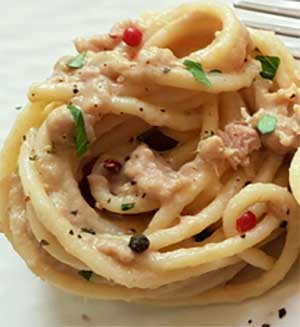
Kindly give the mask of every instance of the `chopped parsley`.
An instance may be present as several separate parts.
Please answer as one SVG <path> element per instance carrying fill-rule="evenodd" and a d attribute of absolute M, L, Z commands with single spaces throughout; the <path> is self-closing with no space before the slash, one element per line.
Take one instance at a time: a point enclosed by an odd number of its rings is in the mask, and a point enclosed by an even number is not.
<path fill-rule="evenodd" d="M 22 109 L 22 106 L 17 106 L 14 108 L 18 111 Z"/>
<path fill-rule="evenodd" d="M 87 150 L 88 140 L 85 128 L 85 125 L 83 115 L 80 109 L 75 106 L 71 105 L 68 105 L 67 107 L 71 113 L 74 119 L 75 123 L 75 140 L 76 150 L 79 157 L 83 155 Z"/>
<path fill-rule="evenodd" d="M 260 73 L 261 76 L 266 79 L 273 80 L 273 79 L 275 76 L 279 66 L 280 62 L 280 58 L 279 57 L 271 56 L 267 56 L 259 55 L 254 58 L 262 63 L 262 70 Z"/>
<path fill-rule="evenodd" d="M 90 280 L 93 273 L 92 271 L 82 270 L 77 273 L 80 275 L 80 276 L 88 281 Z"/>
<path fill-rule="evenodd" d="M 200 82 L 206 86 L 208 87 L 212 87 L 212 83 L 210 81 L 207 77 L 203 69 L 201 64 L 190 60 L 185 60 L 183 63 L 189 72 L 191 72 L 194 77 Z"/>
<path fill-rule="evenodd" d="M 67 65 L 70 68 L 76 69 L 81 68 L 83 67 L 86 61 L 87 52 L 82 52 L 68 62 Z"/>
<path fill-rule="evenodd" d="M 276 128 L 277 123 L 277 119 L 275 116 L 269 115 L 264 115 L 259 121 L 257 127 L 257 128 L 261 134 L 265 135 L 266 134 L 273 133 Z"/>
<path fill-rule="evenodd" d="M 123 203 L 121 206 L 121 210 L 123 211 L 127 211 L 135 207 L 135 203 Z"/>

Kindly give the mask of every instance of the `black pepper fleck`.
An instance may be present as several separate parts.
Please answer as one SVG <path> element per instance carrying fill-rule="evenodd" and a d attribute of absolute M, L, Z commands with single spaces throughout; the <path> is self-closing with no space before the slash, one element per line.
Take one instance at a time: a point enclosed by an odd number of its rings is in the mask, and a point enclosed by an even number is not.
<path fill-rule="evenodd" d="M 271 325 L 269 324 L 264 324 L 260 327 L 271 327 Z"/>
<path fill-rule="evenodd" d="M 26 135 L 23 135 L 22 139 L 23 137 L 23 141 L 26 141 Z"/>
<path fill-rule="evenodd" d="M 78 210 L 74 210 L 70 212 L 72 215 L 76 216 L 78 214 Z"/>
<path fill-rule="evenodd" d="M 46 246 L 50 245 L 51 244 L 47 241 L 43 239 L 40 241 L 40 246 L 43 246 L 41 247 Z"/>
<path fill-rule="evenodd" d="M 52 147 L 47 149 L 46 148 L 46 153 L 49 154 L 54 154 L 55 152 L 54 148 Z"/>
<path fill-rule="evenodd" d="M 253 320 L 252 322 L 252 319 L 249 319 L 248 322 L 248 324 L 252 324 Z"/>
<path fill-rule="evenodd" d="M 29 160 L 34 161 L 35 161 L 39 158 L 38 157 L 37 155 L 33 155 L 29 157 Z"/>
<path fill-rule="evenodd" d="M 132 185 L 136 185 L 138 183 L 135 181 L 131 181 L 130 184 Z"/>
<path fill-rule="evenodd" d="M 282 308 L 278 310 L 278 315 L 279 319 L 281 319 L 286 316 L 287 312 L 285 308 Z"/>
<path fill-rule="evenodd" d="M 143 112 L 143 108 L 141 106 L 139 109 L 140 112 Z"/>
<path fill-rule="evenodd" d="M 74 231 L 72 230 L 70 230 L 69 233 L 70 235 L 74 235 Z"/>
<path fill-rule="evenodd" d="M 167 111 L 164 109 L 160 109 L 161 112 L 165 113 Z"/>
<path fill-rule="evenodd" d="M 91 228 L 87 228 L 83 227 L 82 229 L 81 227 L 81 231 L 85 233 L 91 234 L 92 235 L 96 235 L 96 231 L 95 230 Z"/>
<path fill-rule="evenodd" d="M 89 322 L 91 321 L 91 318 L 85 314 L 82 314 L 81 318 L 82 316 L 82 320 Z"/>
<path fill-rule="evenodd" d="M 124 160 L 125 162 L 129 160 L 130 158 L 130 156 L 126 156 Z"/>
<path fill-rule="evenodd" d="M 145 198 L 146 197 L 146 193 L 143 193 L 142 198 Z"/>
<path fill-rule="evenodd" d="M 79 233 L 77 236 L 80 240 L 82 237 Z"/>
<path fill-rule="evenodd" d="M 288 221 L 284 220 L 280 223 L 280 228 L 286 228 L 288 224 Z"/>
<path fill-rule="evenodd" d="M 110 197 L 107 201 L 108 204 L 111 203 L 111 199 Z"/>
<path fill-rule="evenodd" d="M 149 247 L 150 243 L 149 239 L 144 235 L 135 235 L 130 238 L 130 241 L 128 245 L 133 252 L 138 253 L 142 253 L 146 251 Z"/>
<path fill-rule="evenodd" d="M 246 238 L 246 234 L 242 234 L 239 236 L 243 239 Z"/>
<path fill-rule="evenodd" d="M 171 70 L 170 68 L 166 67 L 165 66 L 162 70 L 164 74 L 168 74 Z"/>

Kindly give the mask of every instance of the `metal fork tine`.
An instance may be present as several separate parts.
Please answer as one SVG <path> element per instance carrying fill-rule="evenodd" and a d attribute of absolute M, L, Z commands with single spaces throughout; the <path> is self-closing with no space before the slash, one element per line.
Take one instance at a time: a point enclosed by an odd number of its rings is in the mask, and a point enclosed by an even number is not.
<path fill-rule="evenodd" d="M 300 26 L 299 19 L 292 18 L 283 16 L 279 16 L 279 12 L 277 12 L 277 15 L 264 13 L 262 12 L 241 9 L 239 4 L 238 7 L 239 7 L 236 11 L 239 17 L 244 24 L 248 26 L 253 28 L 257 28 L 265 30 L 273 31 L 278 34 L 285 44 L 291 51 L 295 57 L 300 59 Z M 295 4 L 296 2 L 290 0 L 284 1 L 282 2 L 287 2 Z M 235 1 L 234 4 L 235 8 L 237 3 L 246 2 L 244 1 Z M 251 2 L 257 4 L 258 0 L 252 0 Z M 298 7 L 300 4 L 297 3 Z"/>
<path fill-rule="evenodd" d="M 300 39 L 298 38 L 291 37 L 285 36 L 280 36 L 278 37 L 282 40 L 286 47 L 290 49 L 292 53 L 295 58 L 300 59 Z"/>
<path fill-rule="evenodd" d="M 263 12 L 284 16 L 288 16 L 293 17 L 300 18 L 300 3 L 295 1 L 285 0 L 268 1 L 248 0 L 235 0 L 234 5 L 239 8 L 245 9 L 249 9 L 255 11 Z"/>
<path fill-rule="evenodd" d="M 251 11 L 241 10 L 237 10 L 238 15 L 245 24 L 251 27 L 257 28 L 274 31 L 279 34 L 285 35 L 292 36 L 300 37 L 300 27 L 299 20 L 294 18 L 289 18 L 272 15 L 271 14 L 259 13 Z"/>

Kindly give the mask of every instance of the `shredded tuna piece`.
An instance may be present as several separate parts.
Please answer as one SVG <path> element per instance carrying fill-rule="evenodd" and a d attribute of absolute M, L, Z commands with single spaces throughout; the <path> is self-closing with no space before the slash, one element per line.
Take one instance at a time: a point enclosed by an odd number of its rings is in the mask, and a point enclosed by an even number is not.
<path fill-rule="evenodd" d="M 231 123 L 226 126 L 225 127 L 224 131 L 218 131 L 217 135 L 209 138 L 201 143 L 198 149 L 199 155 L 206 161 L 218 165 L 227 160 L 232 167 L 236 169 L 240 166 L 247 167 L 250 163 L 250 154 L 261 147 L 259 136 L 255 129 L 241 123 Z"/>
<path fill-rule="evenodd" d="M 245 125 L 241 123 L 231 123 L 226 125 L 224 131 L 219 131 L 218 134 L 222 139 L 224 143 L 225 147 L 225 154 L 232 167 L 236 170 L 238 166 L 248 166 L 250 162 L 249 156 L 253 151 L 258 150 L 261 146 L 260 138 L 256 130 L 249 126 Z"/>
<path fill-rule="evenodd" d="M 136 181 L 139 189 L 156 199 L 162 201 L 167 199 L 180 189 L 186 187 L 192 183 L 194 178 L 199 174 L 199 168 L 201 164 L 201 160 L 197 159 L 184 165 L 179 171 L 175 171 L 160 157 L 156 155 L 145 145 L 140 145 L 133 153 L 130 160 L 127 161 L 125 167 L 125 174 Z"/>

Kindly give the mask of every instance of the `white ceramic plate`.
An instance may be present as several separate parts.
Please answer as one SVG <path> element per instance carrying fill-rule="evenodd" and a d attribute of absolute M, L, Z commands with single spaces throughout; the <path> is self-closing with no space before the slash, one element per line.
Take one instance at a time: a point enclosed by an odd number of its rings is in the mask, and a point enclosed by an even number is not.
<path fill-rule="evenodd" d="M 253 322 L 250 326 L 259 326 L 268 322 L 271 326 L 290 327 L 298 326 L 300 319 L 298 270 L 294 269 L 284 282 L 263 297 L 240 304 L 176 309 L 163 308 L 118 302 L 86 301 L 79 297 L 70 295 L 55 289 L 33 276 L 2 235 L 0 235 L 0 327 L 106 326 L 240 326 L 248 326 L 248 320 L 252 318 Z M 2 143 L 16 115 L 15 107 L 25 103 L 28 86 L 35 81 L 41 81 L 49 75 L 54 64 L 59 56 L 74 53 L 71 40 L 78 35 L 88 35 L 108 31 L 112 24 L 123 18 L 135 16 L 147 9 L 161 9 L 182 2 L 178 0 L 57 0 L 0 0 L 0 99 L 1 103 L 0 120 L 0 143 Z M 279 321 L 277 310 L 284 306 L 289 314 L 283 319 Z M 92 320 L 86 321 L 81 315 L 86 315 Z"/>

